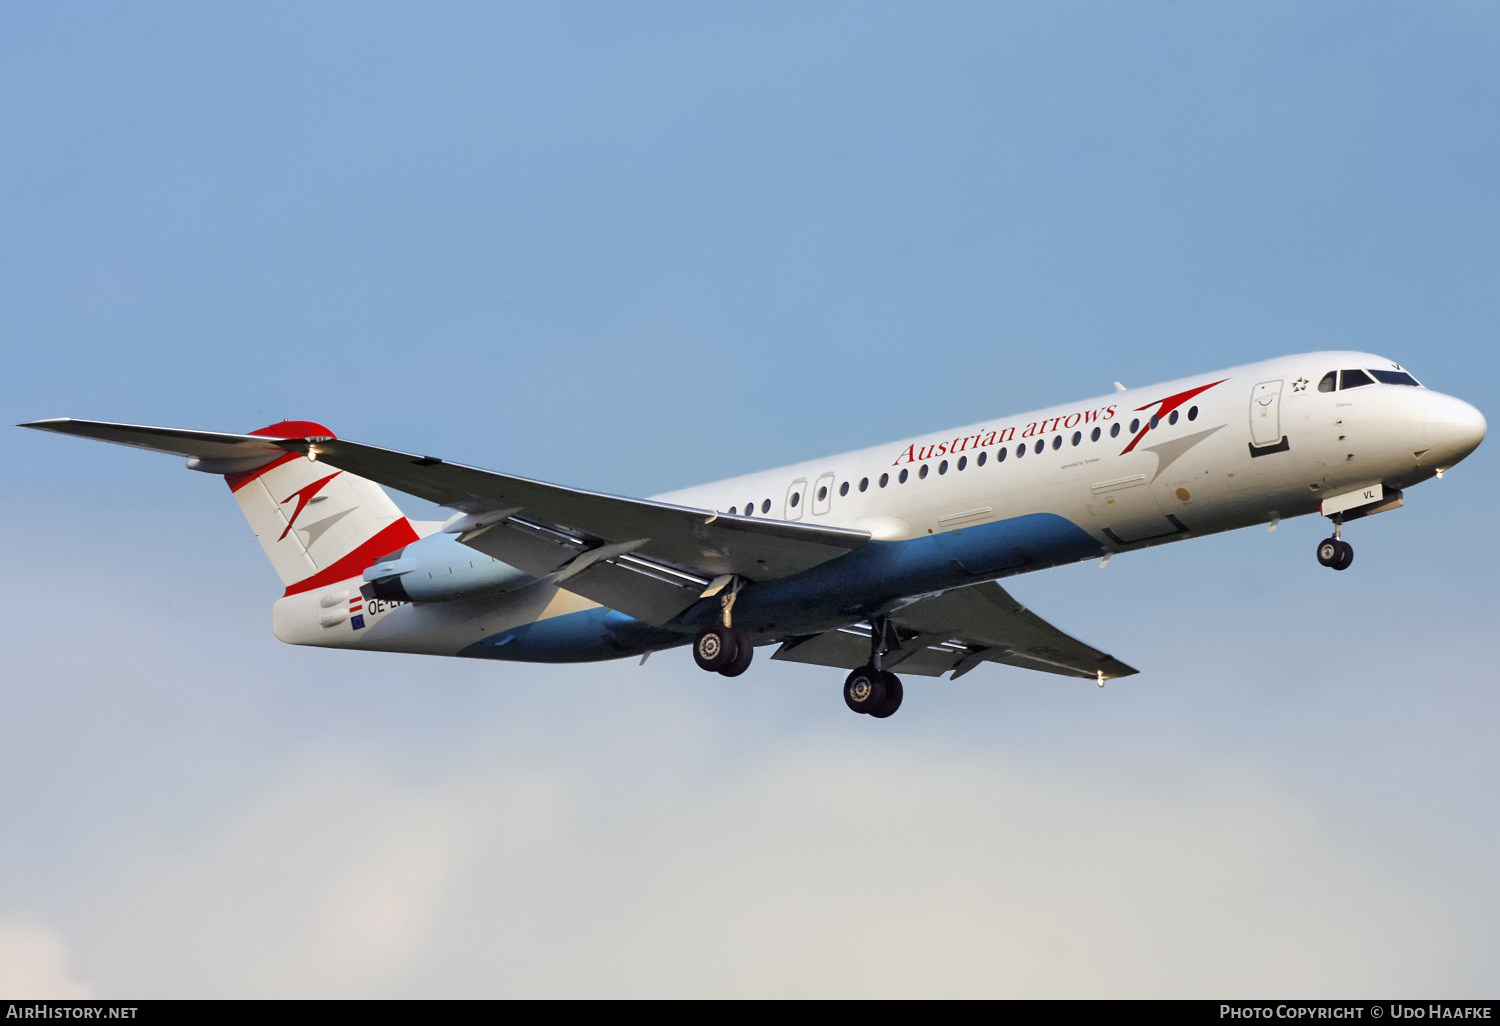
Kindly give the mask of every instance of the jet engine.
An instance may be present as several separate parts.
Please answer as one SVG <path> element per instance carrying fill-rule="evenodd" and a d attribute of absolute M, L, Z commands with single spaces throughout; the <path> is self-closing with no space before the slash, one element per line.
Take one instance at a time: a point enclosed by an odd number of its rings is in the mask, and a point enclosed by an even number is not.
<path fill-rule="evenodd" d="M 361 590 L 367 597 L 396 602 L 430 602 L 451 600 L 486 592 L 510 591 L 532 582 L 534 578 L 513 567 L 458 542 L 452 535 L 439 533 L 382 557 L 363 574 L 366 584 Z"/>

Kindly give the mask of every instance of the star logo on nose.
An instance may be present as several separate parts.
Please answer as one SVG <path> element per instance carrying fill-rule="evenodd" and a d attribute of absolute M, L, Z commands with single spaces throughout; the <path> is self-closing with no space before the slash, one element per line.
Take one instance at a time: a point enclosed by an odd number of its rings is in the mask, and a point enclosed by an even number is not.
<path fill-rule="evenodd" d="M 1310 382 L 1304 377 L 1300 377 L 1292 383 L 1293 392 L 1304 392 Z"/>

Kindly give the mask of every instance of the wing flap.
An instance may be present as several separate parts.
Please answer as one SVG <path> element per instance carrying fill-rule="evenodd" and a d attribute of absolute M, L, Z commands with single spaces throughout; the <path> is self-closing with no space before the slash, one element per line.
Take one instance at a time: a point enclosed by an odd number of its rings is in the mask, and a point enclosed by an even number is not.
<path fill-rule="evenodd" d="M 565 588 L 609 608 L 621 610 L 643 622 L 657 626 L 664 625 L 698 601 L 704 586 L 661 572 L 652 573 L 624 559 L 607 559 L 594 563 L 577 575 L 567 579 Z"/>
<path fill-rule="evenodd" d="M 773 659 L 850 669 L 863 665 L 869 661 L 870 643 L 868 631 L 861 632 L 854 628 L 842 628 L 817 634 L 786 639 L 771 657 Z"/>
<path fill-rule="evenodd" d="M 984 660 L 1078 677 L 1096 678 L 1101 671 L 1106 678 L 1129 676 L 1139 671 L 1067 634 L 1027 609 L 997 583 L 987 582 L 922 599 L 892 613 L 892 619 L 899 625 L 917 631 L 948 633 L 977 649 L 986 649 Z"/>
<path fill-rule="evenodd" d="M 477 550 L 511 565 L 534 577 L 546 577 L 563 571 L 575 560 L 591 549 L 602 545 L 602 541 L 578 534 L 555 531 L 517 519 L 506 519 L 472 532 L 461 534 L 458 540 Z"/>
<path fill-rule="evenodd" d="M 883 659 L 885 668 L 905 674 L 936 676 L 951 670 L 956 678 L 984 662 L 997 662 L 1028 669 L 1086 679 L 1123 677 L 1138 673 L 1134 668 L 1068 635 L 1025 608 L 996 583 L 988 582 L 918 599 L 889 615 L 902 633 L 902 644 Z M 809 637 L 788 639 L 772 658 L 850 668 L 866 664 L 870 656 L 869 628 L 852 626 Z"/>
<path fill-rule="evenodd" d="M 818 634 L 787 639 L 770 658 L 849 669 L 869 663 L 871 647 L 869 627 L 862 625 L 855 625 Z M 958 661 L 970 653 L 968 648 L 923 635 L 906 640 L 900 648 L 883 659 L 884 669 L 923 676 L 938 676 L 954 668 Z"/>

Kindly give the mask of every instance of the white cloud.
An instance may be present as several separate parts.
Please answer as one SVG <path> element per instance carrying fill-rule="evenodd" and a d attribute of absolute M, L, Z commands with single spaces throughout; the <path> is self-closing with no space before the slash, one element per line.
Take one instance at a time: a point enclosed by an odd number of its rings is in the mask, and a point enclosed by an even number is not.
<path fill-rule="evenodd" d="M 1490 751 L 1458 743 L 1493 718 L 1469 691 L 1422 692 L 1421 710 L 1442 732 L 1422 729 L 1404 685 L 1371 691 L 1359 674 L 1361 705 L 1294 674 L 1258 691 L 1259 669 L 1217 671 L 1213 690 L 1158 675 L 1102 691 L 999 671 L 983 680 L 913 687 L 900 717 L 877 725 L 840 708 L 836 673 L 766 664 L 749 686 L 704 679 L 685 656 L 576 668 L 320 653 L 245 643 L 249 613 L 221 621 L 142 592 L 119 608 L 87 647 L 46 635 L 47 616 L 68 595 L 43 591 L 6 604 L 16 653 L 3 696 L 15 737 L 7 749 L 1 909 L 33 912 L 65 936 L 74 974 L 110 997 L 221 995 L 1325 995 L 1482 992 L 1496 980 L 1492 829 L 1453 826 L 1493 823 L 1488 761 L 1449 766 L 1431 753 Z M 1403 747 L 1387 743 L 1395 726 L 1414 731 Z M 1379 679 L 1407 681 L 1414 671 L 1396 665 Z"/>
<path fill-rule="evenodd" d="M 0 921 L 0 997 L 11 999 L 76 999 L 90 996 L 91 988 L 79 982 L 70 974 L 68 945 L 56 932 L 34 921 Z"/>
<path fill-rule="evenodd" d="M 602 813 L 562 774 L 471 764 L 421 785 L 402 782 L 376 761 L 347 753 L 306 761 L 217 835 L 188 842 L 164 838 L 118 855 L 114 876 L 99 882 L 98 915 L 80 917 L 90 973 L 110 992 L 150 995 L 986 995 L 991 996 L 1314 995 L 1443 991 L 1446 924 L 1423 893 L 1324 832 L 1297 803 L 1220 765 L 1176 797 L 1153 796 L 1107 777 L 1043 783 L 992 759 L 808 745 L 726 779 L 710 780 L 692 757 L 678 768 L 704 784 L 671 799 L 638 796 Z"/>

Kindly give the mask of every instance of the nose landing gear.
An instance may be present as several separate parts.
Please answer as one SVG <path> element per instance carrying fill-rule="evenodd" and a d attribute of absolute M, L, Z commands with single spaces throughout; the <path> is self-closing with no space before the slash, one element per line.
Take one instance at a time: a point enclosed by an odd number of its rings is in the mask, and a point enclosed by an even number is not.
<path fill-rule="evenodd" d="M 1341 539 L 1341 522 L 1337 517 L 1333 518 L 1334 535 L 1320 542 L 1317 549 L 1317 558 L 1320 565 L 1341 571 L 1346 569 L 1353 563 L 1354 553 L 1351 545 Z"/>

